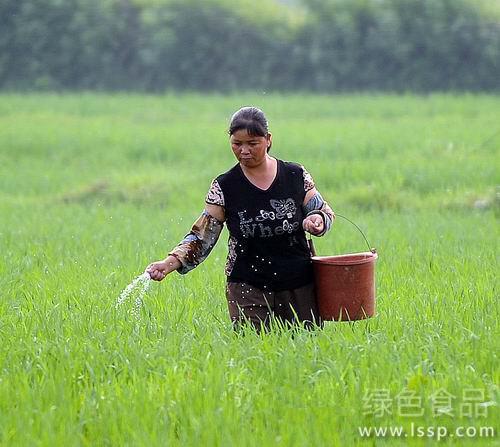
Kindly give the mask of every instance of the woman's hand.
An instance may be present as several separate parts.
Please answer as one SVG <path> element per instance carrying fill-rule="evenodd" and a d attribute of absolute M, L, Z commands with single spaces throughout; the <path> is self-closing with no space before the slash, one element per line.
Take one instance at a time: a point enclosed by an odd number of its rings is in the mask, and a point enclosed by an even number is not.
<path fill-rule="evenodd" d="M 165 261 L 159 261 L 151 263 L 146 269 L 146 272 L 150 274 L 151 279 L 158 281 L 162 280 L 166 277 L 167 265 Z"/>
<path fill-rule="evenodd" d="M 303 229 L 313 235 L 321 234 L 324 230 L 324 224 L 322 216 L 318 214 L 312 214 L 304 219 L 303 224 Z"/>
<path fill-rule="evenodd" d="M 179 260 L 173 256 L 168 256 L 165 260 L 161 261 L 157 261 L 152 263 L 146 268 L 146 272 L 148 272 L 152 280 L 161 281 L 171 272 L 182 266 Z"/>

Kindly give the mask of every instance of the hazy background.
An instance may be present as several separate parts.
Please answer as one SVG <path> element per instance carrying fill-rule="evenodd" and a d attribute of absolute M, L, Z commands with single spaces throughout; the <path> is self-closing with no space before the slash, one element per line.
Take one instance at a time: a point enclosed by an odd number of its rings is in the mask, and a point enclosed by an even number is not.
<path fill-rule="evenodd" d="M 317 92 L 375 91 L 417 92 L 450 91 L 498 92 L 500 87 L 500 2 L 496 0 L 242 0 L 237 2 L 222 0 L 0 0 L 0 90 L 82 90 L 163 92 L 177 90 L 230 92 L 256 90 L 260 92 L 312 91 Z"/>

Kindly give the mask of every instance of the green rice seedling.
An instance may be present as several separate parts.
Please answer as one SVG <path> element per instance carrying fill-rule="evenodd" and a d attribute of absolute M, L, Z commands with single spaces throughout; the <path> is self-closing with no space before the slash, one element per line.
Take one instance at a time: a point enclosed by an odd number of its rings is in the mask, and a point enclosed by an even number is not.
<path fill-rule="evenodd" d="M 88 94 L 0 94 L 0 445 L 176 445 L 265 446 L 288 445 L 434 445 L 444 426 L 449 433 L 439 440 L 444 445 L 494 445 L 498 441 L 499 327 L 498 296 L 498 174 L 500 99 L 494 95 L 274 95 L 244 94 L 232 96 L 186 94 L 157 96 Z M 327 323 L 321 331 L 291 331 L 277 327 L 259 334 L 247 328 L 241 335 L 232 330 L 224 294 L 227 229 L 206 261 L 186 276 L 173 274 L 161 283 L 151 283 L 141 305 L 140 320 L 125 317 L 128 304 L 116 308 L 117 298 L 131 278 L 153 260 L 164 256 L 185 234 L 204 206 L 204 197 L 212 179 L 236 163 L 227 142 L 226 126 L 232 112 L 244 104 L 257 104 L 267 113 L 273 134 L 272 156 L 303 163 L 334 210 L 356 222 L 379 253 L 376 269 L 377 311 L 373 318 L 355 323 Z M 318 255 L 340 254 L 367 250 L 364 240 L 353 226 L 338 218 L 330 234 L 314 241 Z M 400 427 L 403 434 L 375 435 L 373 428 Z"/>

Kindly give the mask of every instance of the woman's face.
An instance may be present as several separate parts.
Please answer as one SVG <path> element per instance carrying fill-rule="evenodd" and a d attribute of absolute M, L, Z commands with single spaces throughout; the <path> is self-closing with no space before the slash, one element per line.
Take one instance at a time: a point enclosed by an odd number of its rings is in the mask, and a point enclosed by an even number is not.
<path fill-rule="evenodd" d="M 267 150 L 271 143 L 271 135 L 269 132 L 267 136 L 257 136 L 249 135 L 246 129 L 241 129 L 231 134 L 230 139 L 231 147 L 235 156 L 242 165 L 249 167 L 254 167 L 260 165 L 266 158 L 267 154 Z"/>

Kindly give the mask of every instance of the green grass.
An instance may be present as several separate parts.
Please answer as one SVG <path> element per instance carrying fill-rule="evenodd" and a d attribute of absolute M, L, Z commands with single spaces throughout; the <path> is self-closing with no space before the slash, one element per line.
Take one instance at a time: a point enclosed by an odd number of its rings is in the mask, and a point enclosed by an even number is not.
<path fill-rule="evenodd" d="M 500 102 L 499 96 L 291 96 L 265 95 L 219 96 L 51 95 L 0 95 L 0 445 L 222 445 L 227 446 L 282 445 L 432 445 L 437 438 L 419 437 L 362 440 L 357 426 L 448 426 L 493 426 L 497 437 L 488 439 L 447 437 L 442 445 L 493 445 L 498 442 L 499 346 L 498 286 Z M 187 231 L 201 210 L 210 180 L 234 164 L 225 131 L 231 112 L 248 103 L 266 110 L 274 137 L 272 155 L 304 164 L 334 209 L 358 223 L 381 255 L 377 265 L 377 317 L 353 324 L 328 323 L 323 331 L 236 336 L 231 329 L 224 296 L 225 231 L 211 256 L 187 277 L 174 274 L 150 289 L 139 323 L 114 305 L 121 290 L 152 261 L 161 258 Z M 363 240 L 353 227 L 339 219 L 328 237 L 314 241 L 321 255 L 365 250 Z M 487 417 L 460 417 L 463 394 L 469 388 L 480 390 L 489 406 Z M 393 413 L 379 418 L 366 413 L 367 395 L 379 389 L 390 394 Z M 416 392 L 425 415 L 406 417 L 397 412 L 397 394 L 406 389 Z M 452 395 L 454 416 L 433 417 L 431 396 L 442 388 Z"/>

